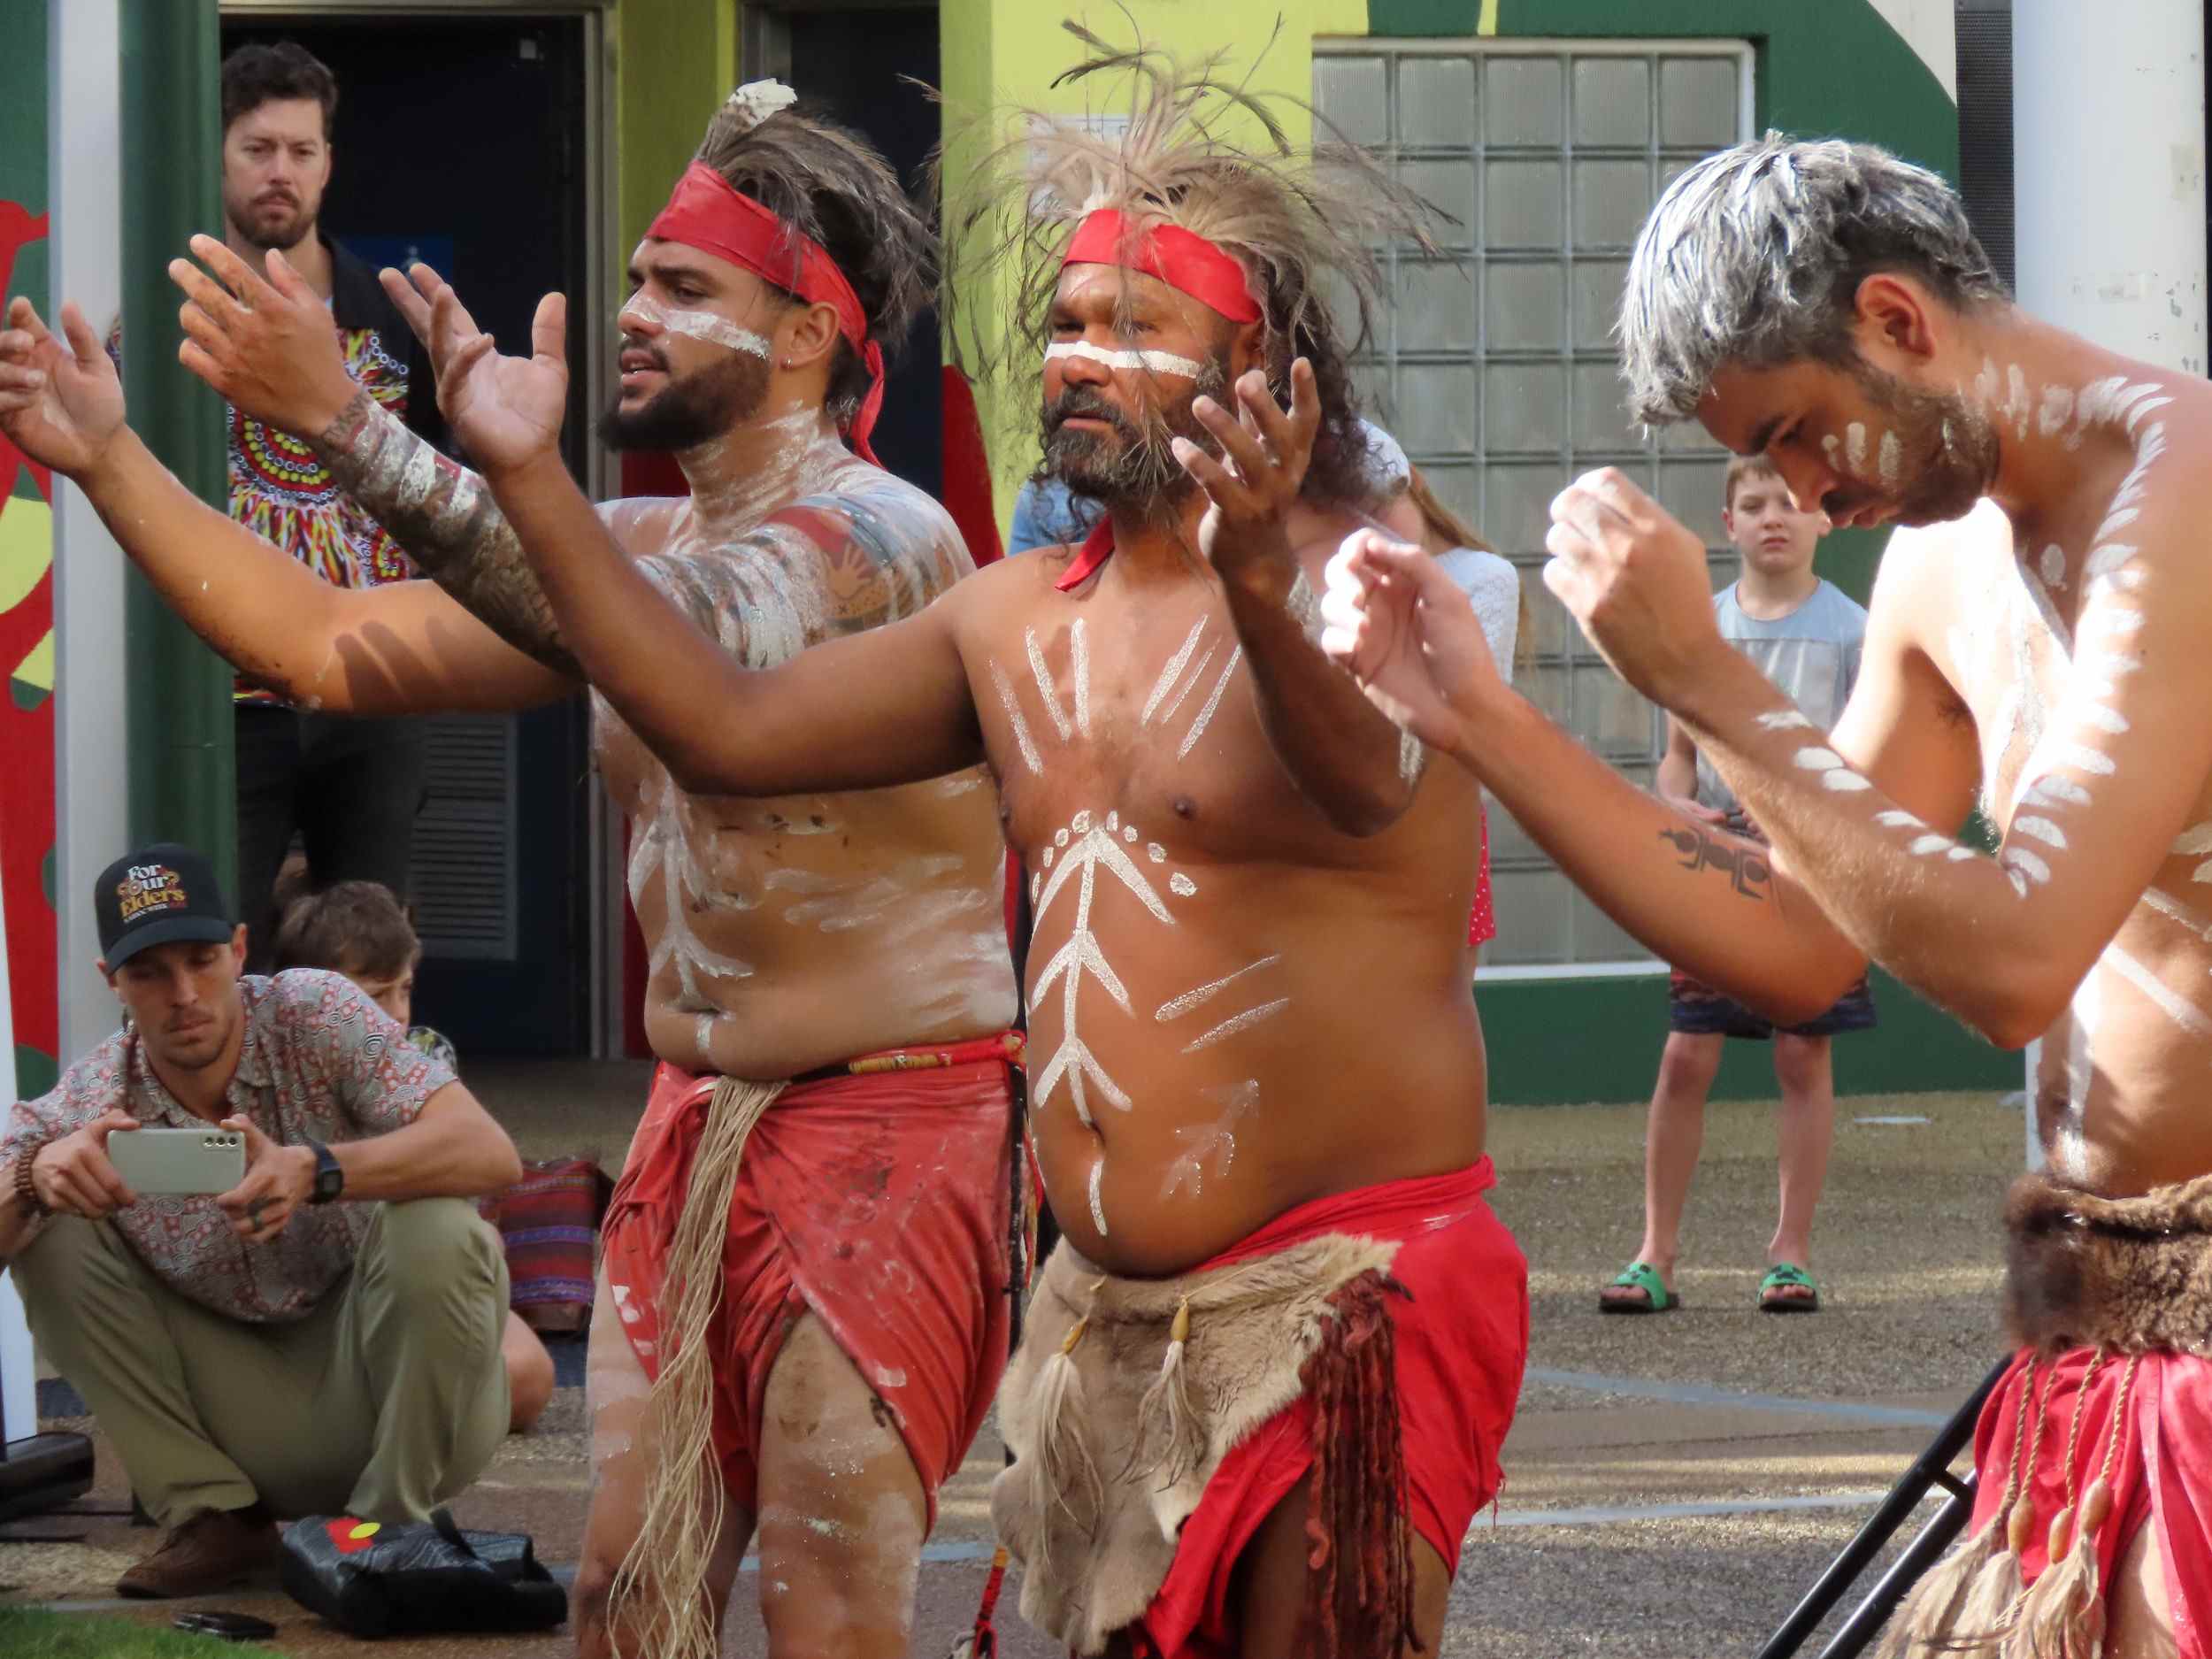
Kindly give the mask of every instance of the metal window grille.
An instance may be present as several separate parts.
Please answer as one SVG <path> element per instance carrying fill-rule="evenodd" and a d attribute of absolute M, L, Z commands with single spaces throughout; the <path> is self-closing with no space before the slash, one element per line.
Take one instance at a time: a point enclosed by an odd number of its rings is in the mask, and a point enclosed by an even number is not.
<path fill-rule="evenodd" d="M 1401 180 L 1455 219 L 1436 234 L 1453 257 L 1439 260 L 1403 245 L 1388 249 L 1376 335 L 1356 371 L 1363 392 L 1438 492 L 1520 567 L 1532 618 L 1518 686 L 1550 716 L 1639 786 L 1648 786 L 1664 733 L 1661 717 L 1603 664 L 1540 580 L 1548 502 L 1574 475 L 1594 465 L 1619 465 L 1707 541 L 1718 588 L 1735 574 L 1719 513 L 1726 455 L 1692 424 L 1647 434 L 1628 422 L 1610 337 L 1632 242 L 1657 193 L 1696 158 L 1750 135 L 1751 49 L 1737 42 L 1316 42 L 1315 104 L 1343 136 L 1373 150 Z M 1504 813 L 1493 810 L 1490 832 L 1499 933 L 1485 967 L 1544 974 L 1577 965 L 1651 962 L 1649 954 L 1589 903 Z"/>

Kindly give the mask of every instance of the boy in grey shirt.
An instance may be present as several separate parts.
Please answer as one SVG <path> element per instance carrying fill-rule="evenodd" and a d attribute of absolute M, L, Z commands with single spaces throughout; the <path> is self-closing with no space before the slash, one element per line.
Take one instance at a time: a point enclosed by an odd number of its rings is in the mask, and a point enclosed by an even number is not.
<path fill-rule="evenodd" d="M 1647 1224 L 1637 1259 L 1600 1294 L 1603 1312 L 1659 1313 L 1680 1305 L 1673 1284 L 1681 1217 L 1699 1155 L 1705 1102 L 1727 1037 L 1773 1041 L 1782 1110 L 1779 1125 L 1780 1217 L 1769 1248 L 1770 1270 L 1760 1286 L 1759 1307 L 1770 1312 L 1811 1312 L 1819 1307 L 1819 1292 L 1808 1269 L 1811 1221 L 1824 1180 L 1835 1110 L 1830 1041 L 1838 1033 L 1871 1028 L 1877 1015 L 1864 979 L 1818 1019 L 1781 1030 L 1735 1001 L 1676 970 L 1670 982 L 1670 1028 L 1647 1121 Z M 1820 512 L 1798 512 L 1780 477 L 1762 457 L 1736 458 L 1726 472 L 1724 521 L 1742 559 L 1741 579 L 1714 598 L 1720 631 L 1824 731 L 1833 726 L 1857 677 L 1866 618 L 1865 610 L 1813 572 L 1814 549 L 1827 524 Z M 1656 792 L 1686 814 L 1755 838 L 1758 833 L 1729 789 L 1678 725 L 1670 720 L 1668 747 L 1657 770 Z"/>

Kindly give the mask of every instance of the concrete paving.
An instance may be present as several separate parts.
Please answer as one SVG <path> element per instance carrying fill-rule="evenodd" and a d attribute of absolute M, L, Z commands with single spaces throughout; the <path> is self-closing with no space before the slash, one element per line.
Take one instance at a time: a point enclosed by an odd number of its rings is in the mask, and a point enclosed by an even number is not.
<path fill-rule="evenodd" d="M 1502 1177 L 1494 1202 L 1529 1254 L 1534 1314 L 1530 1380 L 1505 1456 L 1506 1490 L 1472 1530 L 1455 1587 L 1442 1653 L 1510 1659 L 1601 1653 L 1622 1659 L 1702 1659 L 1755 1651 L 1999 1353 L 1997 1210 L 2020 1155 L 2020 1117 L 1989 1095 L 1922 1095 L 1840 1102 L 1836 1152 L 1811 1264 L 1826 1298 L 1817 1316 L 1764 1316 L 1753 1308 L 1776 1195 L 1770 1109 L 1752 1102 L 1714 1106 L 1686 1233 L 1682 1312 L 1646 1317 L 1600 1317 L 1595 1290 L 1626 1262 L 1640 1233 L 1641 1109 L 1599 1107 L 1497 1110 L 1491 1141 Z M 580 1392 L 564 1389 L 541 1425 L 512 1440 L 456 1511 L 464 1525 L 532 1532 L 542 1558 L 564 1571 L 575 1559 L 588 1482 Z M 644 1087 L 642 1066 L 483 1065 L 470 1077 L 530 1156 L 589 1151 L 618 1162 Z M 0 1542 L 0 1595 L 166 1620 L 178 1608 L 111 1603 L 113 1578 L 156 1539 L 112 1514 L 47 1517 L 0 1532 L 83 1533 L 72 1543 Z M 936 1659 L 972 1622 L 991 1553 L 987 1495 L 1000 1455 L 988 1433 L 947 1489 L 922 1579 L 912 1651 Z M 276 1650 L 307 1656 L 353 1647 L 267 1587 L 204 1603 L 258 1612 L 280 1624 Z M 384 1644 L 405 1654 L 512 1656 L 565 1654 L 566 1633 L 504 1641 L 480 1638 Z M 756 1576 L 748 1574 L 728 1623 L 726 1655 L 764 1655 Z M 1040 1659 L 1056 1649 L 1020 1621 L 1010 1582 L 998 1619 L 1002 1654 Z M 112 1511 L 126 1501 L 119 1473 L 104 1448 L 96 1502 Z M 1926 1118 L 1924 1124 L 1859 1123 L 1896 1116 Z"/>

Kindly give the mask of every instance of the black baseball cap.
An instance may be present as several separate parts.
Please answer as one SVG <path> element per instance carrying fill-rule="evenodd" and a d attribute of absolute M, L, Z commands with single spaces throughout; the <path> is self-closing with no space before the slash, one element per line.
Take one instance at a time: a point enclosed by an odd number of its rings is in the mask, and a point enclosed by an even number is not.
<path fill-rule="evenodd" d="M 95 895 L 96 926 L 105 966 L 111 973 L 136 954 L 150 947 L 175 941 L 228 942 L 237 925 L 225 902 L 211 862 L 201 853 L 176 842 L 152 844 L 114 862 L 96 879 Z"/>

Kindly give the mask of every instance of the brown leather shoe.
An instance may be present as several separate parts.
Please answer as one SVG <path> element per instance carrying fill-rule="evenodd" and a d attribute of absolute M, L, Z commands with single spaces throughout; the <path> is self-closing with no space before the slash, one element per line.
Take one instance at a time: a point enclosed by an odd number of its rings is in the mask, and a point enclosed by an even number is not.
<path fill-rule="evenodd" d="M 196 1595 L 224 1588 L 273 1565 L 277 1558 L 278 1535 L 266 1512 L 257 1505 L 246 1509 L 204 1511 L 170 1530 L 160 1547 L 122 1576 L 115 1587 L 121 1596 L 142 1599 L 163 1599 Z"/>

